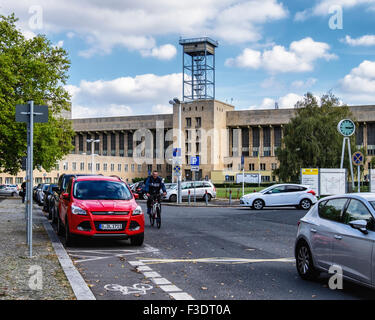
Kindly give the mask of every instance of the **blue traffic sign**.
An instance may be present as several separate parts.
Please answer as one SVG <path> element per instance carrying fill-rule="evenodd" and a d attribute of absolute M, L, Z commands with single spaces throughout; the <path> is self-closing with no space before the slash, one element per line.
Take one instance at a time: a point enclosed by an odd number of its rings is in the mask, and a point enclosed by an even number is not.
<path fill-rule="evenodd" d="M 358 151 L 354 153 L 352 157 L 353 164 L 359 166 L 363 164 L 364 158 L 363 154 L 360 152 Z"/>
<path fill-rule="evenodd" d="M 181 157 L 181 148 L 174 148 L 173 151 L 173 157 Z"/>
<path fill-rule="evenodd" d="M 198 166 L 200 165 L 199 156 L 192 156 L 191 159 L 191 165 L 194 166 Z"/>

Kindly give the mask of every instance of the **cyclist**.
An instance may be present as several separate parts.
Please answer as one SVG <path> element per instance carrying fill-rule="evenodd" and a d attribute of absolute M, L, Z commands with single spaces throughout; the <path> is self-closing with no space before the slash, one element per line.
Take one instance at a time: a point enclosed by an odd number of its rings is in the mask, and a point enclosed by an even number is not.
<path fill-rule="evenodd" d="M 144 186 L 144 190 L 148 198 L 147 203 L 147 214 L 151 215 L 151 209 L 153 200 L 155 199 L 160 203 L 161 201 L 160 196 L 160 192 L 162 189 L 164 197 L 166 194 L 166 188 L 163 182 L 161 177 L 158 176 L 158 171 L 154 170 L 151 175 L 147 178 Z"/>

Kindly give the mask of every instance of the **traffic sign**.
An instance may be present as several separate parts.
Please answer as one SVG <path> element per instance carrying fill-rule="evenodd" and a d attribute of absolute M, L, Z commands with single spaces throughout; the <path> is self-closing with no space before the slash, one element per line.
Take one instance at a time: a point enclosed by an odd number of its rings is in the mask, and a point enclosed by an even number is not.
<path fill-rule="evenodd" d="M 199 166 L 191 166 L 191 171 L 199 172 L 200 168 L 199 170 Z"/>
<path fill-rule="evenodd" d="M 173 171 L 174 171 L 174 175 L 179 176 L 181 175 L 181 167 L 179 165 L 175 165 L 177 166 L 174 166 Z"/>
<path fill-rule="evenodd" d="M 356 151 L 352 156 L 352 161 L 354 165 L 358 166 L 363 165 L 364 159 L 364 157 L 362 153 L 358 151 Z"/>
<path fill-rule="evenodd" d="M 45 106 L 35 105 L 34 104 L 33 121 L 35 123 L 47 123 L 48 121 L 48 106 L 44 105 Z M 24 122 L 28 123 L 30 120 L 30 108 L 29 104 L 24 104 L 26 105 L 16 105 L 16 119 L 15 117 L 16 122 Z"/>
<path fill-rule="evenodd" d="M 200 156 L 192 156 L 191 159 L 191 166 L 198 166 L 198 168 L 200 164 L 199 157 Z"/>
<path fill-rule="evenodd" d="M 174 148 L 173 151 L 173 157 L 181 157 L 181 148 Z"/>

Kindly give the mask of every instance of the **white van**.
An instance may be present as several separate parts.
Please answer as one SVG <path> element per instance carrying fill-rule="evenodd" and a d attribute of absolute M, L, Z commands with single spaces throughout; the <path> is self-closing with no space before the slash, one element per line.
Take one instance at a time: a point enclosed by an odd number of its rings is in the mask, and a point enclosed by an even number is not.
<path fill-rule="evenodd" d="M 205 200 L 207 190 L 207 199 L 209 202 L 212 198 L 216 198 L 216 188 L 211 182 L 207 181 L 187 181 L 181 183 L 181 187 L 182 197 L 183 200 L 187 200 L 189 195 L 190 190 L 190 198 L 192 202 L 194 199 L 194 193 L 197 200 Z M 171 188 L 167 190 L 167 195 L 163 196 L 163 200 L 173 202 L 177 202 L 177 184 Z"/>

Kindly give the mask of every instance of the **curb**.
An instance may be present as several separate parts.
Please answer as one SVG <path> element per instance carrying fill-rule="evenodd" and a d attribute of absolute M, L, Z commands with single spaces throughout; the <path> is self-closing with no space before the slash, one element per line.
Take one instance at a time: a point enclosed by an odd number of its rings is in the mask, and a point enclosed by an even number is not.
<path fill-rule="evenodd" d="M 68 280 L 77 299 L 78 300 L 97 300 L 89 288 L 79 272 L 74 265 L 72 261 L 66 251 L 59 238 L 56 234 L 51 225 L 49 221 L 43 221 L 43 225 L 52 243 L 52 245 L 57 256 L 61 266 Z"/>

